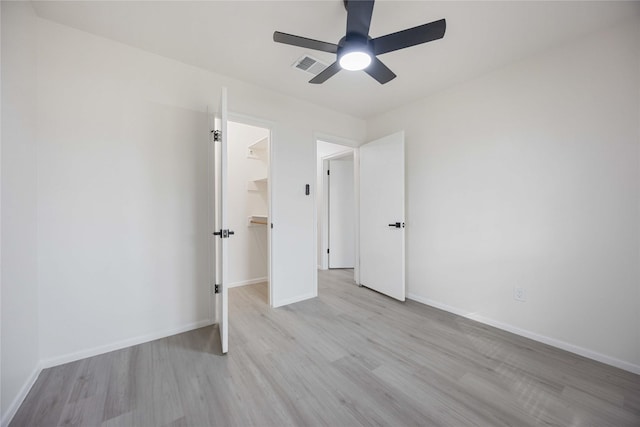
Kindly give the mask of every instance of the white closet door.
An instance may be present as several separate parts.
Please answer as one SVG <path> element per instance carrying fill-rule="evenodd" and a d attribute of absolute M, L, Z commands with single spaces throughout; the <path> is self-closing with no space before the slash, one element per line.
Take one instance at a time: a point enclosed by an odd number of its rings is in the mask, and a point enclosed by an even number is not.
<path fill-rule="evenodd" d="M 214 139 L 215 147 L 215 195 L 214 234 L 216 238 L 215 250 L 216 282 L 217 291 L 215 304 L 216 310 L 216 317 L 219 327 L 222 353 L 228 353 L 228 264 L 228 241 L 233 232 L 229 230 L 229 225 L 227 209 L 227 193 L 228 189 L 227 166 L 227 136 L 228 132 L 227 103 L 227 89 L 223 87 L 221 95 L 217 116 L 216 131 Z"/>

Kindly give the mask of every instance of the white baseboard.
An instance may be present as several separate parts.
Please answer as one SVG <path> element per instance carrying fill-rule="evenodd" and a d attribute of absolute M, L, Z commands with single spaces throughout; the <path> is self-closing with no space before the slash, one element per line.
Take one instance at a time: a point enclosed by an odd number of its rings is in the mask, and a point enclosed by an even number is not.
<path fill-rule="evenodd" d="M 213 324 L 210 319 L 205 319 L 175 328 L 131 338 L 107 345 L 92 348 L 52 358 L 41 360 L 27 380 L 16 397 L 10 405 L 6 413 L 2 415 L 0 427 L 7 427 L 15 415 L 17 411 L 36 381 L 42 370 L 48 368 L 113 351 L 155 340 L 196 329 Z"/>
<path fill-rule="evenodd" d="M 231 288 L 256 284 L 265 282 L 269 281 L 267 276 L 263 277 L 252 279 L 241 281 L 231 283 L 226 287 Z"/>
<path fill-rule="evenodd" d="M 287 305 L 313 298 L 315 297 L 314 293 L 309 293 L 311 294 L 307 294 L 300 296 L 284 300 L 278 301 L 273 303 L 273 308 L 281 307 Z"/>
<path fill-rule="evenodd" d="M 526 330 L 479 315 L 426 298 L 420 296 L 412 293 L 408 293 L 407 298 L 423 304 L 431 306 L 484 324 L 521 336 L 564 350 L 577 354 L 596 361 L 622 369 L 640 375 L 640 365 L 638 365 L 628 362 L 606 355 L 560 340 Z"/>
<path fill-rule="evenodd" d="M 17 395 L 11 403 L 7 409 L 6 413 L 2 417 L 1 424 L 0 422 L 1 427 L 7 427 L 17 412 L 20 406 L 33 386 L 43 369 L 42 364 L 38 363 L 33 371 L 27 379 Z"/>
<path fill-rule="evenodd" d="M 140 344 L 196 329 L 213 324 L 210 319 L 205 319 L 178 327 L 139 336 L 113 343 L 55 357 L 41 360 L 40 364 L 43 369 L 55 366 L 106 353 Z"/>

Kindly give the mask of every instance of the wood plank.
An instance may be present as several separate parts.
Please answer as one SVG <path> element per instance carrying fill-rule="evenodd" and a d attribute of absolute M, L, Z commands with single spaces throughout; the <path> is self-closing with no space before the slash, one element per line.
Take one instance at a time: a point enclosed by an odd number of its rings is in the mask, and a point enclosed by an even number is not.
<path fill-rule="evenodd" d="M 515 426 L 555 425 L 640 426 L 640 377 L 630 373 L 412 301 L 402 303 L 354 284 L 352 270 L 332 270 L 319 272 L 319 297 L 277 309 L 268 308 L 266 283 L 230 289 L 230 353 L 222 356 L 216 325 L 45 370 L 12 421 L 11 426 L 69 426 L 98 425 L 105 427 L 128 425 L 171 426 L 321 426 L 354 425 Z"/>

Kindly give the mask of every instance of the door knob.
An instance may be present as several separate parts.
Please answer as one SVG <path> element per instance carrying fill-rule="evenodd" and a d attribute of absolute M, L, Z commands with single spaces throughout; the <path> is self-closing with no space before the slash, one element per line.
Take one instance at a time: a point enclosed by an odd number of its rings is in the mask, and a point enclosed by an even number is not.
<path fill-rule="evenodd" d="M 389 224 L 389 227 L 400 228 L 401 228 L 401 224 L 400 222 L 396 222 L 396 223 Z"/>
<path fill-rule="evenodd" d="M 234 231 L 226 229 L 224 229 L 213 233 L 213 235 L 219 236 L 222 238 L 227 238 L 231 235 L 234 235 L 235 233 Z"/>

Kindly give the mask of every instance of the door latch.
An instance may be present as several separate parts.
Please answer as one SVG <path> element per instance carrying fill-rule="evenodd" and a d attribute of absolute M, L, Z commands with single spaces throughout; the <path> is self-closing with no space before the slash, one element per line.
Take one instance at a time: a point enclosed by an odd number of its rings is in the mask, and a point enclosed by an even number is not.
<path fill-rule="evenodd" d="M 405 223 L 397 222 L 393 223 L 387 225 L 390 227 L 399 228 L 403 228 L 405 227 Z"/>

